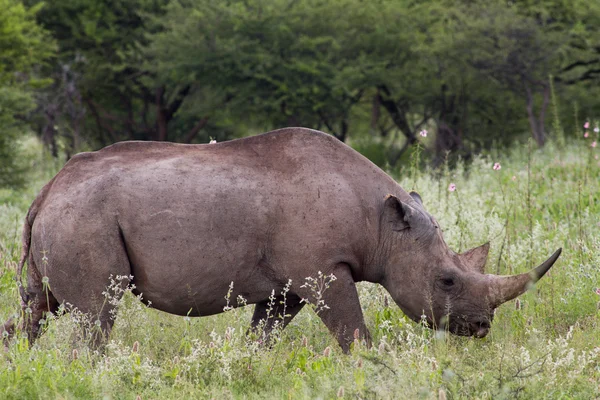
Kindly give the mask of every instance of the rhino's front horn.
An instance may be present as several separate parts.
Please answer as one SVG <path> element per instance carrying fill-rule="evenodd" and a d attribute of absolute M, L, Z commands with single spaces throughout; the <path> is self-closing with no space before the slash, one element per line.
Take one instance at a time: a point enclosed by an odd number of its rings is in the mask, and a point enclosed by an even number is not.
<path fill-rule="evenodd" d="M 543 263 L 529 272 L 517 275 L 509 276 L 494 276 L 492 283 L 490 292 L 491 302 L 494 308 L 505 302 L 512 300 L 525 292 L 531 288 L 533 284 L 543 277 L 556 261 L 562 252 L 562 248 L 559 248 L 556 252 Z"/>

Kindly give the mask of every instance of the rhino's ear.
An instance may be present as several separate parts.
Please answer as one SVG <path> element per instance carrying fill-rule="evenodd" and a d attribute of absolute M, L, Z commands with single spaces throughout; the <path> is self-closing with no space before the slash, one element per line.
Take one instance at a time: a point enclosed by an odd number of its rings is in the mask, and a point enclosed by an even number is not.
<path fill-rule="evenodd" d="M 388 194 L 385 199 L 384 210 L 384 219 L 391 227 L 392 231 L 401 231 L 410 228 L 411 217 L 414 215 L 415 211 L 412 207 L 407 204 L 402 202 L 396 197 L 394 195 Z"/>
<path fill-rule="evenodd" d="M 423 206 L 423 202 L 421 196 L 415 191 L 411 191 L 409 194 L 419 205 Z"/>
<path fill-rule="evenodd" d="M 490 246 L 489 242 L 488 242 L 480 246 L 469 250 L 461 254 L 460 256 L 469 267 L 474 270 L 484 273 L 484 271 L 489 251 Z"/>

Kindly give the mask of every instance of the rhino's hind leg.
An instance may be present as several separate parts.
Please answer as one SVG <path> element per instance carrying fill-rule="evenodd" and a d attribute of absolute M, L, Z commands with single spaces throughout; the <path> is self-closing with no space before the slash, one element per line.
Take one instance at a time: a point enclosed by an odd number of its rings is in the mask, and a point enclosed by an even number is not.
<path fill-rule="evenodd" d="M 37 269 L 32 259 L 30 258 L 27 270 L 27 287 L 26 291 L 27 297 L 27 302 L 22 302 L 23 321 L 20 325 L 21 330 L 27 333 L 30 346 L 34 344 L 35 340 L 40 336 L 43 331 L 43 327 L 40 323 L 46 317 L 48 313 L 54 313 L 58 310 L 59 304 L 51 290 L 50 286 L 44 282 Z"/>
<path fill-rule="evenodd" d="M 92 349 L 103 350 L 112 330 L 116 315 L 115 311 L 122 297 L 130 283 L 129 266 L 128 259 L 116 257 L 110 265 L 121 267 L 107 279 L 98 276 L 86 282 L 82 293 L 72 293 L 64 297 L 68 311 L 77 312 L 84 314 L 83 336 L 82 338 Z M 90 271 L 97 272 L 93 265 Z"/>
<path fill-rule="evenodd" d="M 32 234 L 30 257 L 38 268 L 28 267 L 28 271 L 38 270 L 43 276 L 47 276 L 47 286 L 59 304 L 64 304 L 66 310 L 73 313 L 81 313 L 84 322 L 82 328 L 83 340 L 93 348 L 99 348 L 110 334 L 115 318 L 114 311 L 131 279 L 132 273 L 123 238 L 118 225 L 99 216 L 87 215 L 66 216 L 59 222 L 55 214 L 50 214 L 46 217 L 38 215 Z M 34 290 L 37 298 L 44 299 L 44 292 L 38 287 L 41 281 L 38 276 L 29 286 L 28 290 Z M 73 221 L 77 221 L 77 225 L 71 225 Z M 47 227 L 55 227 L 55 229 L 43 229 Z"/>
<path fill-rule="evenodd" d="M 261 334 L 263 340 L 267 343 L 270 341 L 271 335 L 275 328 L 284 329 L 289 323 L 299 312 L 303 307 L 305 303 L 301 302 L 301 298 L 293 294 L 290 294 L 285 297 L 281 296 L 276 297 L 273 302 L 267 300 L 256 304 L 251 324 L 251 329 L 258 334 Z"/>
<path fill-rule="evenodd" d="M 0 328 L 0 334 L 6 347 L 10 340 L 17 330 L 27 334 L 29 345 L 32 346 L 37 338 L 42 334 L 44 328 L 41 324 L 49 313 L 56 313 L 59 307 L 58 302 L 47 284 L 44 283 L 33 263 L 33 259 L 28 261 L 30 266 L 27 270 L 27 287 L 25 290 L 27 301 L 21 299 L 21 319 L 9 318 Z"/>

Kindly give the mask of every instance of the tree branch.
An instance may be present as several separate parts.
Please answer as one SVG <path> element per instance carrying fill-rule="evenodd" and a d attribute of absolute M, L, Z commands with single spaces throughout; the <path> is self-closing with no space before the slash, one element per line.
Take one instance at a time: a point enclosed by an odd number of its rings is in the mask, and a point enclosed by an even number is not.
<path fill-rule="evenodd" d="M 394 123 L 398 128 L 405 136 L 409 144 L 411 145 L 419 141 L 407 122 L 405 114 L 399 109 L 398 104 L 394 101 L 390 99 L 390 92 L 388 88 L 384 85 L 378 86 L 379 92 L 379 100 L 380 104 L 384 106 L 391 118 Z M 385 97 L 381 95 L 381 93 L 385 94 Z"/>
<path fill-rule="evenodd" d="M 600 74 L 600 69 L 592 69 L 587 71 L 583 74 L 577 78 L 569 80 L 557 80 L 569 85 L 589 80 L 592 80 L 598 78 Z"/>
<path fill-rule="evenodd" d="M 587 66 L 592 65 L 598 63 L 600 63 L 600 58 L 596 59 L 587 61 L 578 61 L 571 64 L 563 68 L 560 72 L 567 72 L 577 67 L 582 66 Z"/>
<path fill-rule="evenodd" d="M 336 130 L 330 125 L 327 119 L 323 113 L 321 112 L 323 111 L 318 110 L 317 112 L 320 118 L 323 123 L 332 134 L 337 138 L 338 138 L 338 135 L 336 134 Z"/>
<path fill-rule="evenodd" d="M 99 129 L 107 134 L 111 143 L 115 143 L 117 141 L 113 130 L 111 126 L 104 121 L 100 115 L 96 107 L 96 103 L 90 99 L 85 99 L 84 101 L 88 106 L 93 115 L 97 125 Z"/>
<path fill-rule="evenodd" d="M 184 138 L 184 143 L 191 143 L 192 141 L 197 135 L 201 129 L 205 127 L 209 119 L 209 117 L 205 117 L 201 119 L 196 123 L 196 124 L 188 133 L 185 139 Z"/>
<path fill-rule="evenodd" d="M 173 116 L 178 110 L 185 99 L 185 97 L 189 94 L 191 89 L 191 85 L 187 85 L 177 93 L 175 99 L 167 109 L 166 114 L 167 121 L 170 121 L 173 117 Z"/>

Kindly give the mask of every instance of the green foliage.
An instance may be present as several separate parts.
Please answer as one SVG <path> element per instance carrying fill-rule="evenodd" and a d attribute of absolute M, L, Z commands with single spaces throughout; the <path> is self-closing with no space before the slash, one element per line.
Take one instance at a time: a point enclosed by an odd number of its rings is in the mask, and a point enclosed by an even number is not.
<path fill-rule="evenodd" d="M 336 18 L 341 13 L 346 14 L 358 8 L 350 1 L 337 0 L 332 2 L 312 1 L 291 2 L 285 1 L 260 2 L 252 1 L 214 2 L 210 1 L 174 2 L 169 5 L 167 17 L 162 20 L 162 29 L 152 36 L 148 50 L 150 70 L 172 84 L 194 84 L 194 91 L 206 91 L 209 87 L 218 99 L 228 98 L 228 107 L 239 112 L 239 119 L 254 115 L 256 122 L 275 127 L 290 124 L 316 127 L 327 126 L 340 137 L 346 134 L 342 124 L 347 123 L 349 108 L 361 98 L 359 88 L 351 87 L 340 76 L 353 66 L 353 58 L 349 57 L 346 34 L 352 21 Z M 351 26 L 355 31 L 360 27 Z"/>
<path fill-rule="evenodd" d="M 148 37 L 149 43 L 144 49 L 148 62 L 147 68 L 162 84 L 175 87 L 191 86 L 190 96 L 197 100 L 189 103 L 220 121 L 225 114 L 230 121 L 263 130 L 289 125 L 300 125 L 325 130 L 342 139 L 352 136 L 368 139 L 363 132 L 390 138 L 389 132 L 400 132 L 411 146 L 418 141 L 417 132 L 427 126 L 436 139 L 425 148 L 425 156 L 433 156 L 439 165 L 446 157 L 446 152 L 466 156 L 493 145 L 508 146 L 529 130 L 541 146 L 551 132 L 546 123 L 550 98 L 550 75 L 554 76 L 556 89 L 581 103 L 581 87 L 595 77 L 597 22 L 597 6 L 590 9 L 578 1 L 572 6 L 556 2 L 470 2 L 443 0 L 427 3 L 398 0 L 382 0 L 367 3 L 355 0 L 320 1 L 316 0 L 257 2 L 251 1 L 216 2 L 207 0 L 193 0 L 184 2 L 171 2 L 164 17 L 155 18 L 159 28 Z M 382 156 L 392 165 L 402 158 L 405 148 L 397 148 L 403 141 L 385 140 L 389 148 Z M 226 113 L 219 116 L 214 104 L 226 104 Z M 597 102 L 586 96 L 586 111 Z M 559 117 L 570 122 L 573 116 L 570 112 Z"/>
<path fill-rule="evenodd" d="M 105 354 L 93 353 L 80 338 L 82 315 L 70 314 L 48 321 L 46 333 L 30 351 L 23 339 L 14 339 L 0 363 L 0 397 L 5 398 L 182 398 L 444 398 L 595 398 L 600 396 L 600 316 L 599 273 L 600 254 L 600 148 L 590 146 L 599 136 L 591 129 L 592 137 L 568 141 L 559 147 L 551 141 L 542 151 L 525 144 L 489 158 L 475 157 L 467 172 L 463 164 L 434 176 L 422 171 L 397 176 L 402 187 L 418 190 L 427 209 L 438 219 L 450 248 L 460 252 L 489 240 L 492 247 L 486 271 L 504 274 L 523 272 L 547 257 L 556 247 L 563 247 L 563 254 L 551 271 L 532 291 L 498 309 L 489 336 L 480 340 L 433 332 L 407 319 L 381 286 L 359 283 L 359 292 L 367 324 L 375 341 L 371 350 L 356 341 L 350 355 L 343 355 L 331 335 L 311 309 L 303 310 L 282 333 L 277 334 L 271 348 L 266 348 L 245 334 L 252 314 L 251 306 L 210 317 L 184 319 L 147 308 L 129 292 L 121 302 L 116 324 Z M 13 192 L 12 205 L 0 205 L 0 321 L 15 313 L 19 306 L 14 272 L 20 253 L 19 229 L 30 202 L 49 175 L 45 173 L 21 193 Z M 39 170 L 51 170 L 57 167 L 45 160 Z M 446 190 L 451 182 L 457 186 L 453 193 Z M 491 169 L 496 161 L 502 165 L 500 170 Z M 592 129 L 599 121 L 591 120 Z"/>
<path fill-rule="evenodd" d="M 34 105 L 29 93 L 19 88 L 12 86 L 0 86 L 0 188 L 9 187 L 17 187 L 23 184 L 24 165 L 20 163 L 18 156 L 20 152 L 20 129 L 23 129 L 23 125 L 16 121 L 14 117 L 17 113 L 30 110 Z"/>
<path fill-rule="evenodd" d="M 63 137 L 72 142 L 70 151 L 78 151 L 86 147 L 96 147 L 125 139 L 152 139 L 151 114 L 148 110 L 150 99 L 155 97 L 153 85 L 147 86 L 143 79 L 146 72 L 142 67 L 144 58 L 139 48 L 145 44 L 145 36 L 152 32 L 153 27 L 147 16 L 161 13 L 166 1 L 145 0 L 125 1 L 120 0 L 102 1 L 89 0 L 59 1 L 43 1 L 31 0 L 33 4 L 44 5 L 38 16 L 39 23 L 51 32 L 58 42 L 57 61 L 43 72 L 54 78 L 55 84 L 44 92 L 39 102 L 43 112 L 50 115 L 51 122 L 43 120 L 35 122 L 43 129 L 47 129 L 50 122 L 51 137 L 47 140 L 55 143 L 58 137 Z"/>
<path fill-rule="evenodd" d="M 32 96 L 32 89 L 44 85 L 47 81 L 37 76 L 36 69 L 53 54 L 54 44 L 48 37 L 46 32 L 36 24 L 35 18 L 41 7 L 35 7 L 28 9 L 18 0 L 0 0 L 0 33 L 0 188 L 18 186 L 23 183 L 23 166 L 19 163 L 18 156 L 20 149 L 20 139 L 27 126 L 24 120 L 26 115 L 31 112 L 35 105 Z"/>
<path fill-rule="evenodd" d="M 0 85 L 13 85 L 27 81 L 19 74 L 27 74 L 32 72 L 32 68 L 52 55 L 53 48 L 52 41 L 48 42 L 47 33 L 36 24 L 35 17 L 41 7 L 35 7 L 28 9 L 18 0 L 0 0 L 0 7 L 3 11 L 0 17 L 0 47 L 1 51 L 0 56 Z"/>
<path fill-rule="evenodd" d="M 299 125 L 324 130 L 343 140 L 356 138 L 366 150 L 378 154 L 377 164 L 406 164 L 408 147 L 421 143 L 424 159 L 439 165 L 448 159 L 468 158 L 495 145 L 505 147 L 531 134 L 541 147 L 559 124 L 566 135 L 573 135 L 576 121 L 591 117 L 598 104 L 600 5 L 582 0 L 490 1 L 439 0 L 424 2 L 401 0 L 297 0 L 248 0 L 216 1 L 212 0 L 56 1 L 26 0 L 40 24 L 52 34 L 59 46 L 52 64 L 36 68 L 36 74 L 54 83 L 36 94 L 37 108 L 25 116 L 55 155 L 63 148 L 68 158 L 77 150 L 95 148 L 125 139 L 207 142 L 211 136 L 219 140 L 291 125 Z M 10 44 L 9 64 L 17 73 L 2 76 L 29 76 L 23 63 L 30 54 L 45 56 L 40 52 L 20 52 Z M 553 91 L 562 104 L 550 110 L 550 76 L 554 85 Z M 425 142 L 417 135 L 421 129 L 428 129 L 433 140 Z M 43 43 L 37 29 L 30 29 L 33 43 Z M 42 48 L 48 55 L 55 49 L 50 46 Z M 7 2 L 25 10 L 16 0 Z M 15 29 L 7 37 L 19 37 Z"/>

